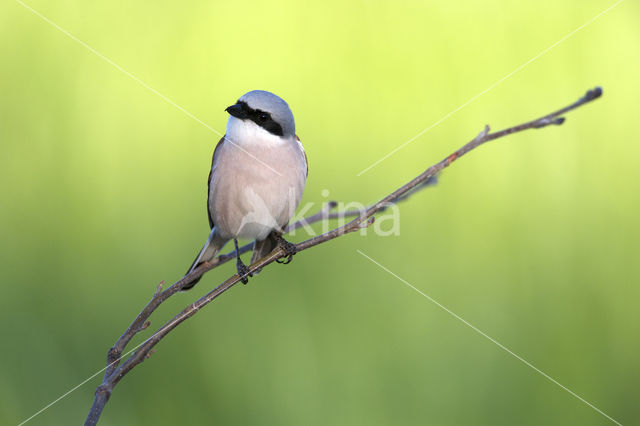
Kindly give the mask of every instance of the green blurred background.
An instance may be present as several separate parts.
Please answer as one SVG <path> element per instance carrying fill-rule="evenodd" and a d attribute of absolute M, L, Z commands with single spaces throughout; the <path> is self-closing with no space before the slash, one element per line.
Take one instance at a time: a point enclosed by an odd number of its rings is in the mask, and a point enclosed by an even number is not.
<path fill-rule="evenodd" d="M 118 385 L 103 415 L 101 425 L 173 424 L 268 425 L 595 425 L 611 422 L 424 298 L 355 251 L 361 250 L 625 425 L 640 421 L 637 393 L 640 379 L 639 194 L 640 5 L 632 0 L 619 5 L 362 176 L 356 174 L 614 3 L 610 1 L 314 2 L 86 2 L 30 0 L 29 5 L 222 133 L 228 116 L 223 110 L 245 92 L 259 87 L 279 94 L 291 104 L 311 165 L 304 202 L 333 200 L 371 202 L 386 194 L 472 138 L 486 123 L 497 129 L 542 115 L 577 99 L 586 89 L 602 84 L 605 97 L 570 114 L 564 126 L 521 134 L 493 142 L 462 159 L 442 175 L 440 183 L 401 205 L 401 234 L 393 237 L 350 235 L 300 254 L 289 267 L 273 265 L 246 286 L 236 287 L 178 328 L 157 347 L 157 352 Z M 151 295 L 158 281 L 179 279 L 207 237 L 206 179 L 216 135 L 16 2 L 0 4 L 0 167 L 1 279 L 0 424 L 17 424 L 104 366 L 106 352 Z M 81 424 L 89 408 L 99 375 L 31 421 L 32 425 Z M 194 291 L 173 297 L 152 319 L 152 330 L 233 272 L 231 263 L 207 275 Z"/>

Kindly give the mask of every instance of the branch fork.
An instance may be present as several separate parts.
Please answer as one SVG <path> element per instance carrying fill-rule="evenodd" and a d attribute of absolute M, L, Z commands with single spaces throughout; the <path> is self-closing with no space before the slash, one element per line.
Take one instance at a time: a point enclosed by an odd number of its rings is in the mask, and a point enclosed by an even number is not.
<path fill-rule="evenodd" d="M 201 309 L 240 281 L 241 277 L 234 274 L 212 290 L 185 308 L 136 348 L 126 360 L 121 363 L 123 351 L 137 333 L 147 329 L 151 323 L 147 320 L 163 302 L 209 271 L 235 258 L 235 251 L 219 256 L 210 262 L 205 262 L 193 271 L 170 286 L 163 290 L 164 281 L 158 285 L 151 299 L 107 353 L 107 364 L 103 381 L 96 390 L 93 404 L 84 425 L 96 425 L 104 408 L 116 384 L 136 366 L 152 355 L 154 347 L 170 332 L 187 319 L 193 316 Z M 534 120 L 492 133 L 488 125 L 472 140 L 441 161 L 428 168 L 415 178 L 364 210 L 356 210 L 344 212 L 333 212 L 338 204 L 334 201 L 327 202 L 319 212 L 287 226 L 286 233 L 308 224 L 342 217 L 354 217 L 350 222 L 322 234 L 294 245 L 298 253 L 346 234 L 354 232 L 372 225 L 375 219 L 374 215 L 383 211 L 391 204 L 406 200 L 409 196 L 435 182 L 436 176 L 444 169 L 470 151 L 487 142 L 529 129 L 538 129 L 553 125 L 561 125 L 565 122 L 564 114 L 602 96 L 602 89 L 597 87 L 588 91 L 577 101 L 561 109 Z M 279 246 L 272 253 L 249 266 L 249 272 L 252 273 L 269 265 L 287 253 Z M 252 249 L 252 243 L 239 248 L 240 255 Z"/>

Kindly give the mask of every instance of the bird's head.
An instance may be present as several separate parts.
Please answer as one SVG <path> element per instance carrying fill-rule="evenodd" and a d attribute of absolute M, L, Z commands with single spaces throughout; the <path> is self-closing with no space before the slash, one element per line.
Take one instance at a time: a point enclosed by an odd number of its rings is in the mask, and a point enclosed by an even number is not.
<path fill-rule="evenodd" d="M 287 103 L 281 98 L 271 92 L 260 90 L 255 90 L 247 93 L 238 99 L 237 103 L 225 109 L 230 115 L 228 126 L 228 133 L 234 133 L 233 129 L 229 128 L 237 125 L 241 125 L 246 128 L 252 128 L 257 127 L 256 131 L 265 131 L 272 135 L 287 139 L 295 137 L 295 124 L 293 114 Z M 242 124 L 236 122 L 241 120 Z"/>

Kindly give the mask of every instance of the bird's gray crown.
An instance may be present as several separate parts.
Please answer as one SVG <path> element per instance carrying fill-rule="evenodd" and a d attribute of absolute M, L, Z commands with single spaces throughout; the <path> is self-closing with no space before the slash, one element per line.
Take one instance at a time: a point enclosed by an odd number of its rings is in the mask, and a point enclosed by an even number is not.
<path fill-rule="evenodd" d="M 239 104 L 245 103 L 252 112 L 256 113 L 256 117 L 260 118 L 259 113 L 262 112 L 268 114 L 273 122 L 273 127 L 279 126 L 280 128 L 271 129 L 259 122 L 261 120 L 254 120 L 250 117 L 254 121 L 272 133 L 276 134 L 281 133 L 280 136 L 287 137 L 291 137 L 295 136 L 295 123 L 292 111 L 286 101 L 274 94 L 270 92 L 262 90 L 253 90 L 243 95 L 238 101 Z"/>

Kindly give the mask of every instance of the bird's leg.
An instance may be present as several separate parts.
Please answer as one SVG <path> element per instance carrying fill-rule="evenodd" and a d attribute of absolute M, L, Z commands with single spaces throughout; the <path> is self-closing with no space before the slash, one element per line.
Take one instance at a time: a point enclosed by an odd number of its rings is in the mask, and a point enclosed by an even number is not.
<path fill-rule="evenodd" d="M 250 277 L 253 275 L 249 272 L 249 268 L 241 261 L 239 250 L 238 243 L 237 239 L 234 239 L 234 242 L 236 254 L 236 263 L 238 275 L 239 275 L 243 284 L 248 284 L 248 277 Z"/>
<path fill-rule="evenodd" d="M 281 234 L 275 234 L 275 238 L 279 246 L 283 248 L 285 255 L 281 258 L 275 261 L 282 264 L 287 264 L 291 262 L 292 258 L 297 252 L 296 245 L 284 239 Z"/>

